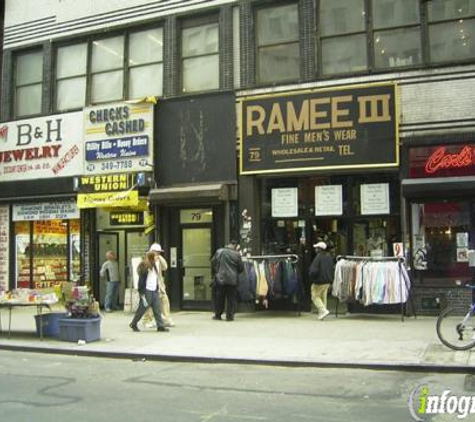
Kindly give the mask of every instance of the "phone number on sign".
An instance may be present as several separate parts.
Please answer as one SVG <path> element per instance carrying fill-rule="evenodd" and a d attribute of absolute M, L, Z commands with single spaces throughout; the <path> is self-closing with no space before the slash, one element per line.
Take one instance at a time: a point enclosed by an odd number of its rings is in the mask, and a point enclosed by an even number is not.
<path fill-rule="evenodd" d="M 103 171 L 108 170 L 112 170 L 131 169 L 133 166 L 133 162 L 130 160 L 125 160 L 127 161 L 123 161 L 111 162 L 101 163 L 101 170 Z"/>

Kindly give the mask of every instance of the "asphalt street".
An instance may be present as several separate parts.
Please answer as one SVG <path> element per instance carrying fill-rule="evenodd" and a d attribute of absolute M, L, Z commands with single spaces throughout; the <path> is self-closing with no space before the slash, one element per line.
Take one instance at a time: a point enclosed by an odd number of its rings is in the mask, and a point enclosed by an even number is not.
<path fill-rule="evenodd" d="M 353 421 L 376 422 L 397 422 L 413 420 L 408 405 L 410 393 L 422 385 L 430 386 L 431 391 L 451 390 L 453 394 L 475 394 L 471 386 L 471 375 L 352 369 L 308 368 L 210 363 L 165 362 L 101 358 L 0 351 L 0 412 L 2 420 L 19 422 L 74 421 L 97 421 L 226 422 Z M 437 415 L 433 421 L 458 420 L 454 415 Z"/>

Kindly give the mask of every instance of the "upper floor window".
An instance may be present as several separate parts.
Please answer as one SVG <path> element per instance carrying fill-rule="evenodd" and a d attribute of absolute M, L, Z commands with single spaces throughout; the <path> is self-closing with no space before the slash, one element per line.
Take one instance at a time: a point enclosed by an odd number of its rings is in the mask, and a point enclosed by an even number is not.
<path fill-rule="evenodd" d="M 36 51 L 17 55 L 15 59 L 15 82 L 14 105 L 14 113 L 15 117 L 19 117 L 40 114 L 42 110 L 43 65 L 43 51 Z"/>
<path fill-rule="evenodd" d="M 143 97 L 151 95 L 156 96 L 162 96 L 163 78 L 163 28 L 155 28 L 107 38 L 95 39 L 91 41 L 72 45 L 58 47 L 56 59 L 56 111 L 62 111 L 81 108 L 88 104 L 110 102 Z"/>
<path fill-rule="evenodd" d="M 298 80 L 300 75 L 300 58 L 298 4 L 290 4 L 280 6 L 260 9 L 257 12 L 257 78 L 259 83 L 272 83 L 286 81 Z"/>
<path fill-rule="evenodd" d="M 184 27 L 182 31 L 182 92 L 201 91 L 219 89 L 219 23 L 210 23 L 198 26 Z"/>
<path fill-rule="evenodd" d="M 123 99 L 124 83 L 124 36 L 112 37 L 93 41 L 92 46 L 91 73 L 91 103 L 109 102 Z"/>
<path fill-rule="evenodd" d="M 161 96 L 163 91 L 163 31 L 160 27 L 130 34 L 128 50 L 128 61 L 129 65 L 128 84 L 128 98 L 138 98 L 150 95 Z"/>
<path fill-rule="evenodd" d="M 364 71 L 368 69 L 368 60 L 366 34 L 366 17 L 365 0 L 320 0 L 319 23 L 321 42 L 321 70 L 323 75 L 340 74 Z"/>
<path fill-rule="evenodd" d="M 56 110 L 64 110 L 84 107 L 86 103 L 87 62 L 87 42 L 75 45 L 67 46 L 58 48 L 57 52 L 56 75 Z"/>
<path fill-rule="evenodd" d="M 473 59 L 475 56 L 475 0 L 455 0 L 451 1 L 441 0 L 432 0 L 428 5 L 429 43 L 430 41 L 430 58 L 432 62 L 449 62 L 459 60 Z"/>
<path fill-rule="evenodd" d="M 376 68 L 390 68 L 406 66 L 418 65 L 422 63 L 422 53 L 420 25 L 419 0 L 380 0 L 372 2 L 374 59 Z"/>

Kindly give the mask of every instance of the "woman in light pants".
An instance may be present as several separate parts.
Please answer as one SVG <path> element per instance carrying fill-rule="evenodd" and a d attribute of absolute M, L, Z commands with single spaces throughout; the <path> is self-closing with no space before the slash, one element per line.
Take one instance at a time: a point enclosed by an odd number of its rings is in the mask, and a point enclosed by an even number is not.
<path fill-rule="evenodd" d="M 168 269 L 168 265 L 165 259 L 162 254 L 163 251 L 160 244 L 155 243 L 150 246 L 150 252 L 155 252 L 155 259 L 156 265 L 158 269 L 159 275 L 159 298 L 161 305 L 161 316 L 164 323 L 166 327 L 173 327 L 174 325 L 171 315 L 169 298 L 168 298 L 166 290 L 166 285 L 163 273 Z M 144 325 L 148 328 L 153 328 L 155 325 L 153 319 L 153 315 L 152 310 L 146 311 L 143 321 Z"/>

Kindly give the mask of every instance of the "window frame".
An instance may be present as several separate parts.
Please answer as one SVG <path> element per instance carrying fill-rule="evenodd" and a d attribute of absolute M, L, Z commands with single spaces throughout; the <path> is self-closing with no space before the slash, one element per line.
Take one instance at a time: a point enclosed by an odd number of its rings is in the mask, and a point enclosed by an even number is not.
<path fill-rule="evenodd" d="M 44 91 L 45 76 L 44 65 L 44 51 L 42 47 L 37 47 L 24 50 L 15 51 L 13 58 L 12 73 L 13 87 L 12 110 L 13 118 L 28 118 L 42 115 L 43 111 Z M 41 57 L 41 77 L 40 81 L 32 82 L 21 84 L 18 83 L 16 70 L 18 66 L 18 60 L 20 57 L 40 53 Z M 31 87 L 35 86 L 40 86 L 40 108 L 38 113 L 22 114 L 18 112 L 19 101 L 18 100 L 18 90 L 22 88 Z"/>
<path fill-rule="evenodd" d="M 254 16 L 253 18 L 255 23 L 254 28 L 255 50 L 254 48 L 255 60 L 255 76 L 256 84 L 261 86 L 268 85 L 276 85 L 281 83 L 298 82 L 301 78 L 301 62 L 302 58 L 301 51 L 301 38 L 300 6 L 299 1 L 280 2 L 269 4 L 264 4 L 254 9 Z M 277 41 L 271 43 L 267 43 L 263 45 L 259 45 L 258 34 L 259 30 L 258 13 L 264 10 L 276 9 L 282 7 L 289 6 L 292 5 L 296 6 L 299 23 L 299 31 L 295 40 Z M 260 65 L 259 61 L 260 53 L 263 49 L 270 49 L 281 46 L 288 46 L 290 45 L 296 45 L 299 53 L 299 63 L 298 76 L 278 80 L 266 81 L 261 80 L 260 75 Z"/>
<path fill-rule="evenodd" d="M 213 14 L 211 15 L 205 15 L 197 17 L 184 19 L 180 22 L 178 41 L 179 45 L 180 80 L 180 86 L 179 91 L 181 95 L 194 94 L 201 92 L 212 92 L 221 89 L 221 68 L 220 63 L 222 44 L 220 33 L 221 28 L 220 23 L 219 14 Z M 184 62 L 195 59 L 205 58 L 206 57 L 217 57 L 218 61 L 218 79 L 217 88 L 211 88 L 203 90 L 186 90 L 184 86 Z M 184 56 L 183 49 L 183 30 L 207 26 L 213 24 L 217 25 L 218 31 L 218 37 L 217 42 L 218 44 L 217 51 L 212 53 L 204 53 L 191 56 Z"/>
<path fill-rule="evenodd" d="M 164 37 L 164 22 L 160 21 L 151 25 L 140 27 L 134 26 L 121 31 L 110 32 L 106 36 L 94 34 L 74 41 L 69 40 L 66 42 L 54 44 L 54 57 L 52 73 L 53 73 L 53 80 L 52 84 L 54 93 L 52 107 L 54 112 L 61 113 L 81 110 L 85 107 L 98 104 L 103 104 L 130 100 L 130 82 L 129 78 L 131 69 L 161 63 L 164 68 L 164 59 L 165 49 L 163 44 L 162 58 L 161 62 L 152 62 L 135 66 L 129 65 L 129 45 L 130 35 L 153 29 L 162 29 Z M 58 81 L 65 80 L 69 78 L 58 78 L 57 73 L 58 50 L 63 47 L 83 44 L 87 44 L 86 65 L 86 76 L 86 83 L 85 102 L 84 106 L 74 108 L 60 109 L 57 107 L 58 103 Z M 108 39 L 123 36 L 123 53 L 122 67 L 118 68 L 103 70 L 96 72 L 92 72 L 92 59 L 93 41 Z M 92 102 L 92 79 L 93 75 L 103 74 L 121 69 L 123 77 L 121 98 L 117 100 L 106 101 L 102 102 Z M 163 97 L 164 72 L 162 70 L 162 92 L 158 97 Z M 70 79 L 78 77 L 79 76 L 75 76 Z"/>

